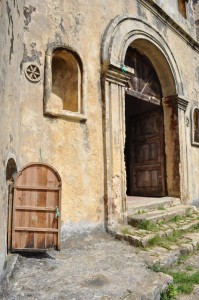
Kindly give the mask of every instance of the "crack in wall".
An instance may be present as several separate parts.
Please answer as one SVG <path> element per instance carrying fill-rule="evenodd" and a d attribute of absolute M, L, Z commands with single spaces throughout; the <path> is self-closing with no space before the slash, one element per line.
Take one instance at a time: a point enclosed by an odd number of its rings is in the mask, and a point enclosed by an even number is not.
<path fill-rule="evenodd" d="M 14 53 L 14 35 L 13 20 L 11 12 L 11 8 L 9 7 L 8 0 L 6 3 L 7 7 L 8 21 L 9 19 L 8 35 L 12 34 L 11 35 L 10 42 L 10 48 L 9 59 L 9 63 L 11 63 L 12 54 Z"/>

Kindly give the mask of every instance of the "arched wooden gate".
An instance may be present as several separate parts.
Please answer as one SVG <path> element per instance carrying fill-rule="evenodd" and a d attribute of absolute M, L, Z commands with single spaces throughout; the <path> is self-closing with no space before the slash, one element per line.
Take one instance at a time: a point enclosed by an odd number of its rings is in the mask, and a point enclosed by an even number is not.
<path fill-rule="evenodd" d="M 60 250 L 60 222 L 61 200 L 61 179 L 56 170 L 49 165 L 44 163 L 33 163 L 27 165 L 19 172 L 15 181 L 14 188 L 12 232 L 12 251 L 43 251 L 50 248 Z"/>

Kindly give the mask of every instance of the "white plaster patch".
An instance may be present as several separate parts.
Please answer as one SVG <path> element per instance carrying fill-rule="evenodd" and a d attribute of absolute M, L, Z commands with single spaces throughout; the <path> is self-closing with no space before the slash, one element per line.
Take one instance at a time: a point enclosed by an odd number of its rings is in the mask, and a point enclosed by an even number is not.
<path fill-rule="evenodd" d="M 83 221 L 78 223 L 74 223 L 69 221 L 61 227 L 61 241 L 63 241 L 67 239 L 68 238 L 73 237 L 78 235 L 89 234 L 98 231 L 104 232 L 105 231 L 104 226 L 103 224 L 96 224 Z"/>

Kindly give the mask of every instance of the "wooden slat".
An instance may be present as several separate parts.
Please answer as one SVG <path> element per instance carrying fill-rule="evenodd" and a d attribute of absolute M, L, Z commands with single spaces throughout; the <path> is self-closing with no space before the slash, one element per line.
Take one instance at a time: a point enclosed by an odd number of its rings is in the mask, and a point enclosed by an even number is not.
<path fill-rule="evenodd" d="M 14 186 L 15 189 L 30 190 L 47 190 L 52 191 L 50 190 L 55 191 L 61 190 L 60 189 L 60 187 L 53 187 L 37 186 L 27 186 L 23 185 L 25 186 Z"/>
<path fill-rule="evenodd" d="M 17 248 L 13 249 L 13 251 L 17 251 L 32 252 L 45 252 L 49 249 L 32 248 Z"/>
<path fill-rule="evenodd" d="M 137 98 L 148 102 L 151 103 L 158 105 L 162 104 L 161 103 L 161 100 L 153 96 L 149 96 L 133 90 L 127 90 L 126 93 L 127 94 L 129 95 Z"/>
<path fill-rule="evenodd" d="M 17 210 L 21 210 L 36 211 L 55 211 L 55 208 L 53 207 L 41 207 L 25 206 L 16 206 L 13 208 Z"/>
<path fill-rule="evenodd" d="M 43 228 L 27 227 L 16 227 L 15 226 L 14 231 L 23 231 L 27 232 L 25 231 L 32 232 L 30 231 L 37 232 L 53 232 L 51 233 L 56 232 L 54 233 L 58 232 L 58 229 L 47 228 Z"/>

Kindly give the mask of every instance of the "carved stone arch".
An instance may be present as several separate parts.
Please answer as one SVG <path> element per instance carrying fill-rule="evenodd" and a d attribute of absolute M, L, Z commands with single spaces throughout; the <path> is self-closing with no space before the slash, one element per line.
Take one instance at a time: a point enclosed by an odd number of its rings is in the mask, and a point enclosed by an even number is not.
<path fill-rule="evenodd" d="M 101 52 L 104 96 L 104 123 L 105 177 L 105 203 L 107 227 L 110 228 L 117 226 L 118 222 L 126 222 L 127 211 L 126 208 L 126 172 L 124 160 L 125 130 L 125 90 L 127 82 L 133 74 L 133 69 L 124 65 L 126 52 L 128 47 L 132 46 L 143 53 L 150 60 L 156 71 L 162 87 L 163 97 L 163 104 L 165 133 L 165 142 L 167 183 L 168 196 L 180 197 L 183 202 L 188 201 L 188 188 L 186 138 L 185 121 L 185 111 L 189 102 L 181 96 L 184 94 L 181 75 L 174 56 L 168 44 L 158 31 L 144 21 L 126 15 L 124 16 L 119 16 L 112 20 L 105 32 Z M 178 161 L 175 160 L 179 157 Z"/>
<path fill-rule="evenodd" d="M 172 93 L 165 95 L 163 90 L 164 97 L 168 96 L 173 94 L 184 95 L 184 91 L 180 72 L 174 56 L 168 44 L 164 38 L 160 34 L 157 30 L 147 23 L 137 18 L 126 15 L 124 16 L 118 16 L 110 23 L 106 32 L 103 40 L 102 53 L 102 57 L 103 71 L 106 72 L 110 65 L 114 65 L 118 67 L 124 63 L 125 56 L 127 49 L 132 43 L 136 43 L 138 47 L 138 41 L 143 41 L 146 45 L 146 42 L 150 43 L 150 47 L 154 52 L 154 56 L 156 56 L 156 60 L 150 57 L 149 58 L 156 69 L 156 65 L 160 65 L 160 63 L 165 67 L 166 71 L 170 76 L 171 83 L 173 87 L 173 93 Z M 159 70 L 157 70 L 158 76 L 161 82 L 161 74 Z M 142 46 L 142 52 L 144 52 L 144 48 Z M 147 57 L 149 54 L 147 52 Z"/>
<path fill-rule="evenodd" d="M 72 47 L 71 46 L 61 42 L 55 42 L 48 45 L 46 52 L 45 62 L 45 66 L 44 95 L 44 114 L 50 116 L 71 119 L 75 121 L 84 121 L 87 119 L 86 112 L 86 74 L 84 64 L 77 50 Z M 64 52 L 71 56 L 76 63 L 78 72 L 78 76 L 76 85 L 78 97 L 78 107 L 75 111 L 71 110 L 57 108 L 55 107 L 51 107 L 52 80 L 52 65 L 53 55 L 57 52 L 62 53 L 64 57 Z"/>

